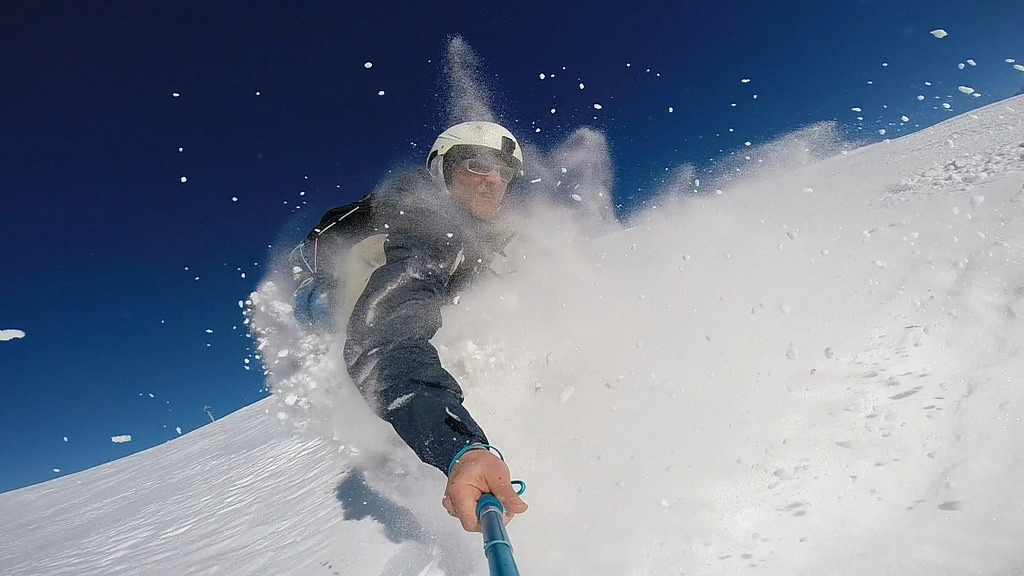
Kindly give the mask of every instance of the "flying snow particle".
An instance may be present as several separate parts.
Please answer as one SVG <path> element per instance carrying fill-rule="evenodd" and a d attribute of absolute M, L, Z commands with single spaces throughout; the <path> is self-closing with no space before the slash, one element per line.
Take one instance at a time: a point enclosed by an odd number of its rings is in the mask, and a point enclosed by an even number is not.
<path fill-rule="evenodd" d="M 562 404 L 566 404 L 573 395 L 575 391 L 574 387 L 572 385 L 568 385 L 561 390 L 559 394 L 559 402 Z"/>
<path fill-rule="evenodd" d="M 543 73 L 541 73 L 540 72 L 539 77 L 540 80 L 544 80 L 546 77 L 547 76 Z"/>
<path fill-rule="evenodd" d="M 909 122 L 910 120 L 908 116 L 904 115 L 902 116 L 901 117 L 901 121 L 904 122 Z"/>
<path fill-rule="evenodd" d="M 674 111 L 674 108 L 671 106 L 668 107 L 668 112 L 671 113 L 675 112 Z"/>
<path fill-rule="evenodd" d="M 925 100 L 925 97 L 922 95 L 918 95 L 917 98 L 918 101 L 922 101 Z"/>
<path fill-rule="evenodd" d="M 1018 64 L 1014 64 L 1013 68 L 1016 70 L 1023 72 L 1024 72 L 1024 65 Z"/>
<path fill-rule="evenodd" d="M 256 91 L 255 94 L 256 96 L 260 96 L 261 94 L 261 92 L 260 91 Z"/>
<path fill-rule="evenodd" d="M 571 194 L 571 198 L 575 201 L 578 202 L 582 202 L 582 198 L 580 195 L 576 194 Z"/>
<path fill-rule="evenodd" d="M 379 96 L 383 96 L 385 95 L 385 91 L 383 90 L 379 90 L 377 94 Z"/>
<path fill-rule="evenodd" d="M 951 105 L 948 103 L 942 103 L 942 107 L 945 109 L 951 109 Z"/>
<path fill-rule="evenodd" d="M 25 332 L 21 330 L 17 329 L 4 329 L 0 331 L 0 342 L 23 338 L 25 337 Z"/>
<path fill-rule="evenodd" d="M 930 32 L 935 38 L 939 38 L 940 39 L 945 37 L 949 34 L 943 29 L 935 29 Z"/>
<path fill-rule="evenodd" d="M 231 198 L 232 202 L 236 202 L 238 201 L 238 197 L 236 196 L 234 196 Z"/>
<path fill-rule="evenodd" d="M 183 152 L 183 147 L 179 147 L 178 150 L 179 153 Z"/>
<path fill-rule="evenodd" d="M 180 181 L 182 183 L 186 183 L 187 181 L 187 177 L 185 176 L 181 176 Z"/>
<path fill-rule="evenodd" d="M 214 331 L 213 329 L 207 329 L 204 331 L 208 334 L 210 334 L 214 333 Z"/>
<path fill-rule="evenodd" d="M 180 426 L 176 426 L 175 429 L 176 433 L 180 435 L 182 433 L 181 430 Z"/>
<path fill-rule="evenodd" d="M 61 469 L 57 468 L 53 468 L 53 472 L 58 473 L 62 472 L 61 471 Z"/>
<path fill-rule="evenodd" d="M 579 85 L 579 89 L 582 90 L 586 87 L 585 86 L 584 83 L 580 82 Z"/>
<path fill-rule="evenodd" d="M 883 128 L 884 129 L 879 129 L 878 132 L 880 135 L 884 135 L 886 134 L 886 130 Z"/>
<path fill-rule="evenodd" d="M 794 341 L 790 341 L 788 344 L 787 350 L 785 355 L 787 359 L 794 360 L 799 359 L 799 351 L 797 346 Z"/>
<path fill-rule="evenodd" d="M 859 107 L 852 107 L 851 110 L 858 113 L 862 112 L 862 109 Z"/>
<path fill-rule="evenodd" d="M 112 436 L 110 440 L 114 443 L 126 443 L 131 441 L 131 435 L 119 435 L 117 436 Z"/>
<path fill-rule="evenodd" d="M 977 66 L 976 61 L 972 59 L 967 59 L 966 62 L 968 65 L 973 66 L 971 67 Z"/>
<path fill-rule="evenodd" d="M 180 97 L 180 93 L 176 92 L 173 92 L 172 95 L 172 97 L 176 98 Z"/>
<path fill-rule="evenodd" d="M 593 108 L 597 110 L 601 110 L 602 109 L 602 105 L 598 103 L 594 103 L 593 106 Z"/>
<path fill-rule="evenodd" d="M 745 83 L 744 84 L 752 82 L 750 78 L 743 78 L 742 80 L 741 78 L 741 83 Z"/>
<path fill-rule="evenodd" d="M 369 69 L 373 66 L 372 62 L 368 61 L 364 63 L 364 67 L 365 69 Z"/>
<path fill-rule="evenodd" d="M 555 114 L 557 109 L 554 108 L 550 109 L 550 111 L 551 114 Z"/>
<path fill-rule="evenodd" d="M 960 85 L 962 86 L 958 86 L 958 90 L 963 93 L 966 94 L 972 94 L 976 91 L 971 87 L 967 86 Z"/>
<path fill-rule="evenodd" d="M 957 67 L 960 71 L 961 70 L 965 69 L 966 65 L 963 63 L 958 63 Z"/>

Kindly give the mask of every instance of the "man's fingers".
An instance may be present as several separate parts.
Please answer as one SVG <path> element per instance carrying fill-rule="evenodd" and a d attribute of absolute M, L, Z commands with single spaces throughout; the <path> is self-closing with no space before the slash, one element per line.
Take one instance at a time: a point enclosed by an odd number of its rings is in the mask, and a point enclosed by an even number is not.
<path fill-rule="evenodd" d="M 457 516 L 461 523 L 464 530 L 471 532 L 480 532 L 481 530 L 478 519 L 475 515 L 475 507 L 470 511 L 462 510 L 458 511 Z"/>
<path fill-rule="evenodd" d="M 482 492 L 470 484 L 451 484 L 448 489 L 444 503 L 450 514 L 457 517 L 466 531 L 480 531 L 478 520 L 476 516 L 476 506 Z"/>
<path fill-rule="evenodd" d="M 476 516 L 476 502 L 480 496 L 473 497 L 468 495 L 460 498 L 453 497 L 449 500 L 451 507 L 450 513 L 459 519 L 464 529 L 468 531 L 480 531 L 478 520 Z"/>
<path fill-rule="evenodd" d="M 470 484 L 458 483 L 453 483 L 448 486 L 447 494 L 451 502 L 455 505 L 456 509 L 460 508 L 463 502 L 467 502 L 474 507 L 482 494 L 482 490 Z"/>

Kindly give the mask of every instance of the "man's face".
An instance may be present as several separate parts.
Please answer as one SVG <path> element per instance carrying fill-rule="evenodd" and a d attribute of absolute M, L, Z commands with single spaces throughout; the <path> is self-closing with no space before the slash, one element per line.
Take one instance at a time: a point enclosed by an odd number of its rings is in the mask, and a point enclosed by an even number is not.
<path fill-rule="evenodd" d="M 479 219 L 492 222 L 498 215 L 508 189 L 508 182 L 502 179 L 500 172 L 509 166 L 501 159 L 484 155 L 472 161 L 465 161 L 457 164 L 451 180 L 451 193 L 456 202 Z M 490 168 L 495 168 L 488 174 L 479 174 L 486 171 Z"/>

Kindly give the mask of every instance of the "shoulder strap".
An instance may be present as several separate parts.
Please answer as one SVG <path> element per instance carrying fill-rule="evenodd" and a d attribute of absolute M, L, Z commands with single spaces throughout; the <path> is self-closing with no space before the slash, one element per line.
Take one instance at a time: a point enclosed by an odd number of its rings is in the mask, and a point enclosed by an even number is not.
<path fill-rule="evenodd" d="M 307 241 L 314 241 L 324 235 L 335 236 L 355 239 L 357 241 L 372 235 L 376 232 L 373 214 L 371 196 L 367 195 L 359 201 L 331 209 L 325 213 L 316 227 L 311 230 L 307 236 Z"/>

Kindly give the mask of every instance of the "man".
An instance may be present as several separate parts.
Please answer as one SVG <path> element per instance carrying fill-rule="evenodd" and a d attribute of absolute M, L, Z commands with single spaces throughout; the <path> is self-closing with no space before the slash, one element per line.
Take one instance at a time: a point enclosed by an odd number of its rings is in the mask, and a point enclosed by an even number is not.
<path fill-rule="evenodd" d="M 436 351 L 429 342 L 441 325 L 441 308 L 488 270 L 493 259 L 513 237 L 502 228 L 498 218 L 511 182 L 521 174 L 523 155 L 517 140 L 505 127 L 489 122 L 466 122 L 450 127 L 438 136 L 428 156 L 426 169 L 401 175 L 358 203 L 330 210 L 291 257 L 297 284 L 295 317 L 308 325 L 330 330 L 339 316 L 348 322 L 344 355 L 350 376 L 374 411 L 388 422 L 421 459 L 444 472 L 449 478 L 442 504 L 469 531 L 480 530 L 474 509 L 482 493 L 493 493 L 502 503 L 509 518 L 528 509 L 512 486 L 508 467 L 489 445 L 483 431 L 462 405 L 463 395 L 459 384 L 441 365 Z"/>

